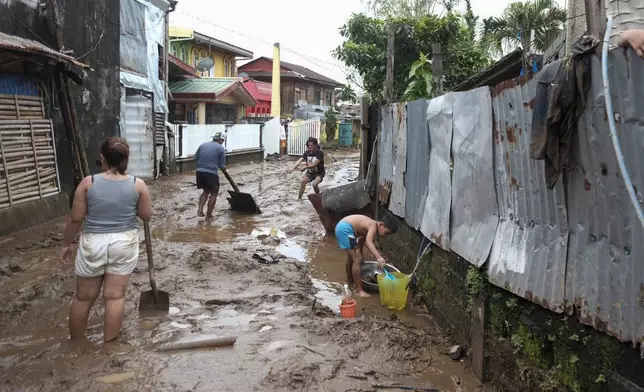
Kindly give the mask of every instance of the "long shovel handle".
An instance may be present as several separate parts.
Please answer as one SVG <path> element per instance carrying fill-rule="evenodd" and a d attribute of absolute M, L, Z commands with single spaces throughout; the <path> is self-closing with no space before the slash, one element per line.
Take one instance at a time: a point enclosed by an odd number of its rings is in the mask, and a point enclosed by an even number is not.
<path fill-rule="evenodd" d="M 153 264 L 152 245 L 150 227 L 148 221 L 144 221 L 144 231 L 146 247 L 147 256 L 148 260 L 150 285 L 152 290 L 155 294 L 157 290 L 153 272 L 154 266 Z"/>
<path fill-rule="evenodd" d="M 239 193 L 240 192 L 239 189 L 236 184 L 230 176 L 225 168 L 220 168 L 220 169 L 227 179 L 228 181 L 232 186 L 235 192 Z"/>

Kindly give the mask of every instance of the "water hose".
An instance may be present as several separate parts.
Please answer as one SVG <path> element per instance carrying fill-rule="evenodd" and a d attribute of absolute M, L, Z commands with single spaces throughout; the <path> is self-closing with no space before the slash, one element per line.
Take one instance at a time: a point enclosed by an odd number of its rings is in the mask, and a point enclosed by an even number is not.
<path fill-rule="evenodd" d="M 602 51 L 602 73 L 604 93 L 608 121 L 612 143 L 616 156 L 619 168 L 632 204 L 636 211 L 640 223 L 644 228 L 644 214 L 636 195 L 633 183 L 626 167 L 624 157 L 616 130 L 615 118 L 610 91 L 608 72 L 608 54 L 610 34 L 612 30 L 613 18 L 609 15 L 607 18 L 607 22 Z"/>

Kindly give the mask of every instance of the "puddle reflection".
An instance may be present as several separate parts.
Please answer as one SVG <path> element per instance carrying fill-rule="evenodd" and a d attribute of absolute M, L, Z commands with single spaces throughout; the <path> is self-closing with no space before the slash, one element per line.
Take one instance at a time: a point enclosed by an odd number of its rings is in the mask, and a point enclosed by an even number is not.
<path fill-rule="evenodd" d="M 243 217 L 238 217 L 222 226 L 222 222 L 218 221 L 211 221 L 203 219 L 196 222 L 195 226 L 188 226 L 185 222 L 167 221 L 152 230 L 153 236 L 163 241 L 172 242 L 188 242 L 211 243 L 217 243 L 231 241 L 241 235 L 249 235 L 252 231 L 255 224 L 252 220 L 246 219 L 238 219 Z"/>

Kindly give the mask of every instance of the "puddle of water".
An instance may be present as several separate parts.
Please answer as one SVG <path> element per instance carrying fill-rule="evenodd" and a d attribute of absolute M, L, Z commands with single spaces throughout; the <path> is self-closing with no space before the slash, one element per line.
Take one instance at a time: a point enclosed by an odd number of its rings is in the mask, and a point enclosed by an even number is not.
<path fill-rule="evenodd" d="M 342 297 L 343 286 L 346 282 L 346 253 L 337 247 L 335 236 L 327 235 L 317 244 L 309 249 L 308 255 L 311 264 L 313 285 L 318 291 L 316 296 L 321 303 L 327 306 L 338 314 Z M 413 323 L 427 323 L 424 319 L 407 310 L 399 312 L 392 311 L 380 305 L 380 299 L 378 293 L 371 293 L 371 297 L 365 298 L 356 298 L 358 314 L 373 315 L 388 317 L 393 313 L 403 321 Z"/>
<path fill-rule="evenodd" d="M 336 313 L 340 314 L 339 307 L 340 302 L 341 304 L 342 294 L 342 287 L 339 283 L 334 284 L 317 279 L 311 278 L 314 287 L 317 291 L 316 296 L 319 302 L 326 306 Z"/>
<path fill-rule="evenodd" d="M 210 326 L 223 327 L 245 327 L 249 325 L 251 321 L 253 321 L 257 314 L 248 314 L 240 313 L 233 309 L 227 309 L 225 308 L 220 310 L 214 318 L 209 320 L 205 323 Z"/>
<path fill-rule="evenodd" d="M 252 220 L 234 220 L 227 224 L 215 219 L 214 221 L 200 220 L 190 226 L 190 222 L 167 221 L 152 230 L 153 236 L 167 242 L 187 242 L 210 243 L 230 242 L 240 235 L 247 235 L 251 233 L 255 224 Z"/>
<path fill-rule="evenodd" d="M 286 257 L 291 258 L 297 260 L 301 262 L 306 262 L 307 258 L 307 250 L 301 246 L 297 244 L 294 240 L 285 240 L 275 249 L 280 253 Z"/>

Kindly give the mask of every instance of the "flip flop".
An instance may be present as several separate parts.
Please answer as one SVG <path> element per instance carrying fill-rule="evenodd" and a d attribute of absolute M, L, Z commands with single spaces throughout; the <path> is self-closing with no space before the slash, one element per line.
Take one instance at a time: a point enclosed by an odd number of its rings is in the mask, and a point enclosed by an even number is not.
<path fill-rule="evenodd" d="M 279 260 L 274 259 L 274 258 L 267 254 L 263 252 L 256 252 L 251 256 L 259 262 L 263 264 L 274 264 L 279 262 Z"/>

